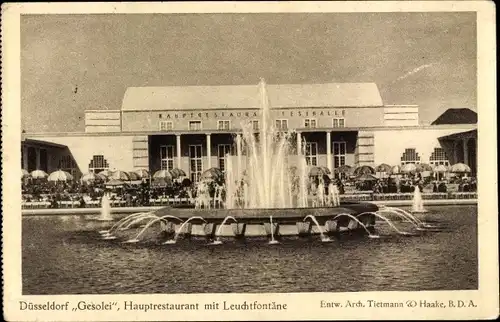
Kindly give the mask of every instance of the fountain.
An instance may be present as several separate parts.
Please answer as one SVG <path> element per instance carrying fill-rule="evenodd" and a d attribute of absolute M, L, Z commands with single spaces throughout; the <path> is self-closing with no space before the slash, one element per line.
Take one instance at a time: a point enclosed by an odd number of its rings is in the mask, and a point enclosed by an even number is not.
<path fill-rule="evenodd" d="M 415 186 L 415 187 L 413 199 L 412 210 L 413 213 L 423 213 L 427 212 L 424 208 L 423 201 L 420 189 L 418 185 Z"/>
<path fill-rule="evenodd" d="M 319 204 L 314 207 L 310 207 L 308 182 L 309 171 L 305 155 L 305 142 L 300 133 L 276 126 L 272 117 L 265 81 L 262 79 L 259 84 L 260 108 L 260 118 L 258 134 L 250 123 L 242 125 L 242 132 L 235 140 L 241 150 L 237 160 L 229 155 L 225 155 L 225 172 L 224 197 L 221 201 L 222 207 L 212 207 L 207 184 L 202 180 L 197 183 L 196 197 L 194 198 L 195 206 L 191 208 L 175 206 L 167 206 L 154 211 L 150 214 L 155 218 L 171 215 L 186 221 L 178 228 L 174 239 L 168 240 L 165 244 L 173 244 L 189 220 L 199 218 L 213 225 L 224 223 L 229 216 L 237 220 L 237 230 L 234 236 L 261 235 L 260 227 L 264 224 L 271 244 L 277 244 L 280 236 L 287 230 L 296 229 L 296 224 L 309 215 L 315 215 L 311 219 L 318 227 L 328 221 L 335 221 L 335 215 L 348 213 L 353 214 L 378 211 L 378 207 L 370 203 L 340 202 L 338 188 L 333 184 L 328 185 L 328 196 L 325 192 L 325 182 L 319 183 Z M 347 227 L 357 230 L 371 228 L 374 222 L 375 215 L 366 215 L 374 217 L 366 225 Z M 122 227 L 142 218 L 138 216 L 118 225 Z M 246 169 L 245 174 L 240 167 L 243 163 Z M 373 234 L 368 233 L 370 238 L 375 238 Z M 296 168 L 295 174 L 290 168 Z M 328 241 L 323 235 L 322 240 Z M 270 223 L 271 229 L 266 228 Z"/>
<path fill-rule="evenodd" d="M 224 226 L 224 225 L 227 221 L 228 220 L 233 220 L 234 222 L 238 222 L 237 221 L 234 217 L 230 216 L 227 216 L 222 222 L 217 231 L 215 234 L 215 240 L 209 245 L 218 245 L 222 244 L 222 241 L 220 239 L 220 235 Z"/>
<path fill-rule="evenodd" d="M 316 216 L 310 215 L 309 215 L 305 217 L 303 221 L 304 221 L 309 218 L 315 223 L 319 231 L 321 240 L 323 242 L 330 242 L 332 241 L 329 237 L 325 236 L 325 235 L 322 228 L 315 217 Z"/>
<path fill-rule="evenodd" d="M 195 216 L 191 217 L 184 222 L 182 224 L 179 228 L 174 237 L 172 240 L 168 240 L 163 244 L 175 244 L 177 241 L 178 237 L 182 232 L 183 229 L 191 220 L 198 219 L 206 223 L 207 221 L 203 218 L 199 216 Z"/>
<path fill-rule="evenodd" d="M 101 214 L 98 220 L 101 221 L 112 221 L 113 219 L 113 217 L 111 215 L 111 208 L 109 199 L 107 195 L 105 194 L 104 194 L 101 201 Z"/>

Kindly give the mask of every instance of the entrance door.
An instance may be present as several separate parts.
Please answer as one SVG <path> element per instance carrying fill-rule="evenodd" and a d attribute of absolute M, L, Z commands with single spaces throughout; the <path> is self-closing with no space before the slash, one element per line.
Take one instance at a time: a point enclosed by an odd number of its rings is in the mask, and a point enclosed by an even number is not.
<path fill-rule="evenodd" d="M 333 142 L 333 151 L 334 169 L 338 168 L 343 165 L 345 165 L 346 151 L 346 142 L 344 141 L 336 141 L 338 142 Z"/>
<path fill-rule="evenodd" d="M 198 182 L 201 176 L 202 170 L 202 145 L 191 145 L 189 146 L 190 168 L 190 173 L 191 181 L 194 182 Z"/>
<path fill-rule="evenodd" d="M 226 155 L 231 153 L 231 145 L 227 144 L 219 144 L 218 147 L 218 155 L 219 165 L 219 169 L 224 172 L 226 168 L 225 159 Z"/>

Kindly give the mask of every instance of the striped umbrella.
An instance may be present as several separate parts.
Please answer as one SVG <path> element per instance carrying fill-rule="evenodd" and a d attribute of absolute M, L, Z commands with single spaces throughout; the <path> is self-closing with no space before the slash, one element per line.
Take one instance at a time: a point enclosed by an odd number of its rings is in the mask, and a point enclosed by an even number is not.
<path fill-rule="evenodd" d="M 163 178 L 169 178 L 171 181 L 172 177 L 172 176 L 168 170 L 158 170 L 160 171 L 156 171 L 153 176 L 154 179 Z"/>
<path fill-rule="evenodd" d="M 390 165 L 384 163 L 379 165 L 375 168 L 376 172 L 381 172 L 385 173 L 390 174 L 392 169 Z"/>
<path fill-rule="evenodd" d="M 101 182 L 106 181 L 106 177 L 103 175 L 92 173 L 87 173 L 83 175 L 80 180 L 83 182 L 88 182 L 86 183 L 93 182 Z"/>
<path fill-rule="evenodd" d="M 31 177 L 35 179 L 45 178 L 49 175 L 47 173 L 41 170 L 35 170 L 31 172 Z"/>
<path fill-rule="evenodd" d="M 439 173 L 444 173 L 449 171 L 449 168 L 447 166 L 443 165 L 440 165 L 436 166 L 433 170 L 434 172 Z"/>
<path fill-rule="evenodd" d="M 316 167 L 312 167 L 309 172 L 309 176 L 320 176 L 327 175 L 331 173 L 329 169 L 325 167 L 321 167 L 315 166 Z"/>
<path fill-rule="evenodd" d="M 138 173 L 131 171 L 132 172 L 128 172 L 129 177 L 131 181 L 133 181 L 140 180 L 141 178 Z"/>
<path fill-rule="evenodd" d="M 128 173 L 124 171 L 117 170 L 117 171 L 112 172 L 108 178 L 108 179 L 113 180 L 130 181 L 130 177 Z"/>
<path fill-rule="evenodd" d="M 52 172 L 48 177 L 48 181 L 56 182 L 61 181 L 68 181 L 73 180 L 73 176 L 69 173 L 65 171 L 59 170 Z"/>
<path fill-rule="evenodd" d="M 402 173 L 401 171 L 401 167 L 398 165 L 394 166 L 393 166 L 391 170 L 391 173 L 394 174 L 398 174 Z"/>
<path fill-rule="evenodd" d="M 140 170 L 136 170 L 135 173 L 141 178 L 148 178 L 149 176 L 149 171 L 144 169 L 138 169 Z"/>
<path fill-rule="evenodd" d="M 450 172 L 455 173 L 470 173 L 471 171 L 470 167 L 467 165 L 463 163 L 459 163 L 455 164 L 451 167 Z"/>
<path fill-rule="evenodd" d="M 201 178 L 205 180 L 218 180 L 224 177 L 223 172 L 218 168 L 213 167 L 208 169 L 201 174 Z"/>
<path fill-rule="evenodd" d="M 181 177 L 185 177 L 186 175 L 186 174 L 182 169 L 176 168 L 174 168 L 170 170 L 170 173 L 174 179 Z"/>
<path fill-rule="evenodd" d="M 362 165 L 364 166 L 360 166 L 355 169 L 353 174 L 356 176 L 359 176 L 363 174 L 370 174 L 374 175 L 376 172 L 374 168 L 370 166 L 366 165 Z"/>
<path fill-rule="evenodd" d="M 433 167 L 430 165 L 425 163 L 421 163 L 416 165 L 417 169 L 418 172 L 431 171 L 433 170 Z"/>
<path fill-rule="evenodd" d="M 24 178 L 29 177 L 30 175 L 30 173 L 24 169 L 20 169 L 22 170 L 21 173 L 21 179 Z"/>
<path fill-rule="evenodd" d="M 108 170 L 104 170 L 98 173 L 98 174 L 106 177 L 107 179 L 112 173 L 112 171 Z"/>
<path fill-rule="evenodd" d="M 339 167 L 334 170 L 337 173 L 341 173 L 348 174 L 352 172 L 353 170 L 351 166 L 347 165 L 343 165 Z"/>

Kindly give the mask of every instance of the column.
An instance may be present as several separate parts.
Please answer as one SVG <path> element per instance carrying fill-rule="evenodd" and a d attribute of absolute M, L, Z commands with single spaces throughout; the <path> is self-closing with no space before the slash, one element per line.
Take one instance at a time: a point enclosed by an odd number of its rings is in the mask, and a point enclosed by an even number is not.
<path fill-rule="evenodd" d="M 23 156 L 24 154 L 23 163 L 23 170 L 24 168 L 27 172 L 28 170 L 28 149 L 25 145 L 23 148 Z"/>
<path fill-rule="evenodd" d="M 458 141 L 453 141 L 454 160 L 454 163 L 458 163 L 459 159 L 458 142 L 460 141 L 456 140 Z"/>
<path fill-rule="evenodd" d="M 207 153 L 208 163 L 208 169 L 212 167 L 211 162 L 212 164 L 211 155 L 211 136 L 210 134 L 206 134 Z"/>
<path fill-rule="evenodd" d="M 468 154 L 468 148 L 467 144 L 468 140 L 469 139 L 465 138 L 463 140 L 463 146 L 464 160 L 464 164 L 469 165 Z"/>
<path fill-rule="evenodd" d="M 326 132 L 326 136 L 327 152 L 327 167 L 333 174 L 332 163 L 332 153 L 331 149 L 332 145 L 331 138 L 331 132 L 327 131 L 329 132 Z"/>
<path fill-rule="evenodd" d="M 176 135 L 176 140 L 177 164 L 177 168 L 181 169 L 181 135 L 179 134 Z"/>
<path fill-rule="evenodd" d="M 297 155 L 301 155 L 302 153 L 302 143 L 301 134 L 300 132 L 296 132 L 297 148 Z"/>
<path fill-rule="evenodd" d="M 38 148 L 35 149 L 36 153 L 36 169 L 39 170 L 40 168 L 40 149 Z"/>
<path fill-rule="evenodd" d="M 242 172 L 242 147 L 241 138 L 241 134 L 238 133 L 236 137 L 237 149 L 237 159 L 238 173 L 241 174 Z"/>

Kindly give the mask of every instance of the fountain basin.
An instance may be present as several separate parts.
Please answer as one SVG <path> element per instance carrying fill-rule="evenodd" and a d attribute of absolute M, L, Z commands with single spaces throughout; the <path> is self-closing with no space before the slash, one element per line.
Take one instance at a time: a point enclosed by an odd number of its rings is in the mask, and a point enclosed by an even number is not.
<path fill-rule="evenodd" d="M 379 210 L 376 205 L 369 203 L 344 203 L 337 207 L 305 208 L 246 209 L 204 209 L 165 207 L 155 211 L 153 215 L 158 217 L 171 216 L 177 217 L 179 219 L 150 228 L 142 235 L 141 240 L 172 238 L 177 234 L 180 238 L 202 237 L 211 240 L 221 237 L 241 238 L 265 236 L 269 238 L 284 236 L 300 236 L 300 237 L 324 234 L 328 235 L 356 231 L 366 233 L 375 226 L 375 216 L 371 213 Z M 123 231 L 119 230 L 115 232 L 123 240 L 134 239 L 142 228 L 138 225 Z M 235 220 L 227 221 L 228 216 Z M 181 224 L 189 220 L 188 224 Z M 157 232 L 160 226 L 160 234 Z"/>

